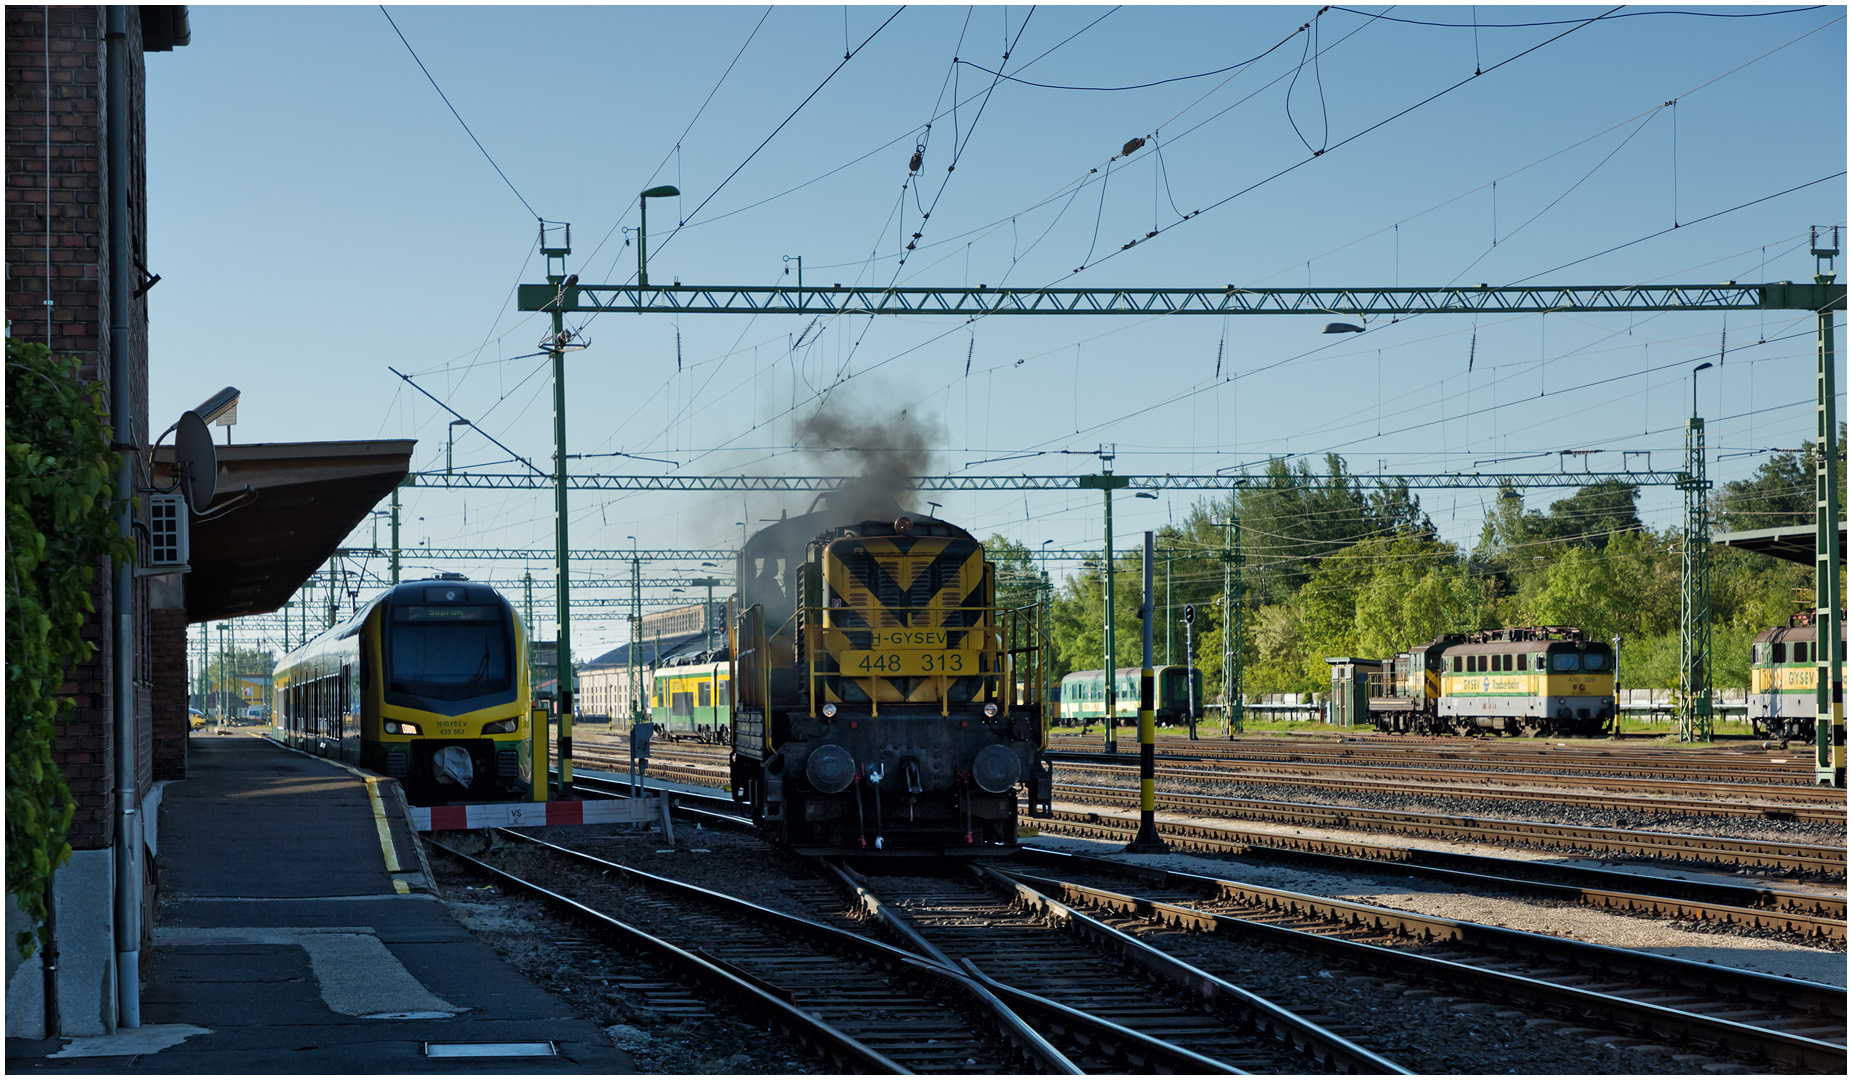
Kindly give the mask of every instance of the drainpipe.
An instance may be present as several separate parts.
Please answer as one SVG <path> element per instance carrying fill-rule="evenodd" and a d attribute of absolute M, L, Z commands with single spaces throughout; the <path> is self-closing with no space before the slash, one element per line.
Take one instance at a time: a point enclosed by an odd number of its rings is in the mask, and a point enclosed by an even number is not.
<path fill-rule="evenodd" d="M 133 560 L 114 571 L 113 706 L 116 796 L 114 912 L 117 964 L 118 1028 L 140 1027 L 139 974 L 142 900 L 141 829 L 136 778 L 134 591 Z M 111 330 L 109 343 L 110 411 L 114 441 L 122 446 L 134 443 L 129 332 L 130 268 L 128 50 L 125 5 L 107 7 L 107 158 L 109 217 Z M 132 539 L 133 460 L 136 450 L 123 452 L 116 475 L 117 527 Z"/>

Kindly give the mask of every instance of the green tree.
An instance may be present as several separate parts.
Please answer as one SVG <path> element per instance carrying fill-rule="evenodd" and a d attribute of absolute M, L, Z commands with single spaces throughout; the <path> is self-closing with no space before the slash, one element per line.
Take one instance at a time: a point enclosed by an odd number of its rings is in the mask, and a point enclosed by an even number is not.
<path fill-rule="evenodd" d="M 81 636 L 87 612 L 94 610 L 91 591 L 99 570 L 121 564 L 133 551 L 116 529 L 113 479 L 119 456 L 111 451 L 98 384 L 82 381 L 75 360 L 53 358 L 44 346 L 8 338 L 6 352 L 6 698 L 7 781 L 5 803 L 6 890 L 42 934 L 47 914 L 43 900 L 53 873 L 71 854 L 65 835 L 73 814 L 67 782 L 51 753 L 53 738 L 73 706 L 58 693 L 72 665 L 90 656 L 95 647 Z M 36 951 L 34 933 L 25 931 L 15 940 L 23 956 Z"/>
<path fill-rule="evenodd" d="M 987 559 L 995 565 L 997 593 L 997 608 L 1006 610 L 1023 607 L 1042 601 L 1050 582 L 1044 570 L 1036 565 L 1034 555 L 1027 547 L 1009 540 L 999 534 L 994 534 L 983 544 Z"/>
<path fill-rule="evenodd" d="M 1724 531 L 1747 531 L 1782 527 L 1795 528 L 1811 525 L 1816 516 L 1815 469 L 1816 443 L 1806 440 L 1799 451 L 1777 453 L 1763 464 L 1750 479 L 1725 482 L 1716 500 L 1718 523 Z M 1845 510 L 1846 475 L 1844 466 L 1847 450 L 1846 426 L 1841 424 L 1837 449 L 1839 461 L 1840 507 Z"/>
<path fill-rule="evenodd" d="M 1598 548 L 1605 547 L 1613 535 L 1639 532 L 1643 527 L 1637 511 L 1638 487 L 1619 481 L 1603 481 L 1579 488 L 1572 496 L 1551 503 L 1548 513 L 1523 510 L 1521 494 L 1511 488 L 1502 489 L 1495 511 L 1489 515 L 1482 531 L 1481 546 L 1514 557 L 1522 549 L 1558 544 Z"/>
<path fill-rule="evenodd" d="M 1328 453 L 1325 477 L 1316 480 L 1304 460 L 1290 467 L 1284 459 L 1271 459 L 1260 477 L 1247 478 L 1236 497 L 1251 590 L 1264 603 L 1279 603 L 1309 580 L 1320 561 L 1365 539 L 1407 532 L 1433 536 L 1434 528 L 1405 484 L 1381 485 L 1367 490 L 1362 480 L 1348 473 L 1343 457 Z"/>

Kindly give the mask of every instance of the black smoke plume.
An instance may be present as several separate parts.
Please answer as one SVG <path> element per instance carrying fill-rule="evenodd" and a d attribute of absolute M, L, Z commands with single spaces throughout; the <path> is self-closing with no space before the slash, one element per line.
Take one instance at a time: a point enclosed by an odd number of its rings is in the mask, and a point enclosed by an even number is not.
<path fill-rule="evenodd" d="M 913 477 L 931 472 L 935 456 L 928 444 L 937 426 L 902 409 L 897 415 L 878 416 L 873 409 L 861 409 L 840 398 L 798 425 L 796 441 L 822 474 L 855 474 L 818 504 L 842 521 L 890 520 L 903 512 L 916 490 Z"/>

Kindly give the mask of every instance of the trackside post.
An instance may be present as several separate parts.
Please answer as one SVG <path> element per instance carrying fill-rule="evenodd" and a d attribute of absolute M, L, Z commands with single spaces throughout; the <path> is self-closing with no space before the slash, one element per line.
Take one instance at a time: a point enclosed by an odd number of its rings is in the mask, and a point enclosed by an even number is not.
<path fill-rule="evenodd" d="M 1148 530 L 1144 534 L 1143 563 L 1143 589 L 1140 616 L 1142 624 L 1143 658 L 1140 687 L 1139 732 L 1140 746 L 1140 827 L 1135 839 L 1123 849 L 1128 853 L 1156 854 L 1168 852 L 1168 846 L 1159 836 L 1155 827 L 1155 777 L 1154 744 L 1155 739 L 1153 641 L 1153 560 L 1154 534 Z"/>

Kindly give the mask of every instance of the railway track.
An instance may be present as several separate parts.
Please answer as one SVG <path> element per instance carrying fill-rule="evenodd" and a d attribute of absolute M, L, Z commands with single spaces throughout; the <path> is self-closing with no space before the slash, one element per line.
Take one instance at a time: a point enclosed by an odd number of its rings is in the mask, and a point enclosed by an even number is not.
<path fill-rule="evenodd" d="M 1810 789 L 1791 789 L 1803 794 L 1791 797 L 1768 787 L 1743 785 L 1739 791 L 1724 791 L 1721 785 L 1694 785 L 1668 781 L 1639 781 L 1639 786 L 1676 793 L 1696 790 L 1711 797 L 1700 799 L 1669 797 L 1630 798 L 1600 793 L 1590 794 L 1509 785 L 1513 773 L 1448 774 L 1438 770 L 1421 770 L 1430 782 L 1397 782 L 1393 777 L 1417 775 L 1414 771 L 1391 772 L 1374 769 L 1347 770 L 1344 766 L 1270 766 L 1256 769 L 1246 765 L 1209 768 L 1160 764 L 1156 770 L 1159 778 L 1200 784 L 1261 783 L 1326 790 L 1354 790 L 1366 782 L 1371 793 L 1540 802 L 1634 812 L 1739 817 L 1784 821 L 1839 822 L 1845 818 L 1843 793 L 1838 798 L 1839 805 L 1813 796 Z M 1135 775 L 1137 762 L 1106 755 L 1065 755 L 1052 758 L 1058 764 L 1069 764 L 1062 774 L 1071 779 L 1077 774 Z M 1552 778 L 1546 782 L 1557 789 L 1585 785 L 1579 778 Z"/>
<path fill-rule="evenodd" d="M 1686 1049 L 1733 1056 L 1770 1071 L 1845 1074 L 1846 995 L 1843 988 L 1536 934 L 1079 856 L 1029 852 L 1021 863 L 997 868 L 1020 885 L 1101 914 L 1112 925 L 1211 970 L 1242 970 L 1241 950 L 1220 947 L 1227 942 L 1291 948 L 1370 977 L 1422 983 L 1446 993 L 1463 995 L 1484 1007 L 1509 1008 Z"/>
<path fill-rule="evenodd" d="M 739 999 L 741 983 L 758 993 L 757 1010 L 780 1018 L 777 1002 L 813 1018 L 812 1028 L 786 1028 L 837 1066 L 888 1072 L 1031 1072 L 1065 1074 L 1149 1071 L 1203 1073 L 1240 1071 L 1227 1063 L 1097 1015 L 1037 997 L 936 957 L 925 957 L 863 935 L 833 881 L 799 878 L 785 886 L 826 917 L 812 921 L 502 830 L 518 861 L 533 866 L 535 852 L 548 861 L 540 876 L 573 879 L 569 886 L 553 889 L 445 848 L 445 852 L 503 884 L 539 895 L 568 912 L 609 926 L 615 917 L 591 915 L 600 909 L 621 909 L 630 936 L 648 934 L 665 957 L 679 954 L 696 962 L 678 971 Z M 1325 1067 L 1351 1072 L 1405 1072 L 1373 1055 L 1354 1053 L 1344 1042 L 1289 1014 L 1274 1009 L 1250 1040 L 1271 1051 L 1279 1072 Z M 701 1006 L 692 999 L 677 1000 L 677 985 L 633 982 L 636 988 L 663 996 L 684 1015 Z M 855 884 L 841 877 L 842 892 L 854 894 Z"/>
<path fill-rule="evenodd" d="M 1556 850 L 1565 850 L 1739 867 L 1765 867 L 1843 879 L 1846 871 L 1846 849 L 1784 842 L 1705 836 L 1401 811 L 1195 795 L 1157 794 L 1157 808 L 1171 813 L 1240 820 L 1259 820 L 1331 829 L 1383 832 Z M 1055 785 L 1057 800 L 1115 806 L 1137 806 L 1137 789 Z M 1218 828 L 1173 819 L 1164 826 L 1168 835 L 1214 837 Z"/>
<path fill-rule="evenodd" d="M 1156 749 L 1161 767 L 1187 770 L 1193 765 L 1213 771 L 1223 766 L 1266 777 L 1343 779 L 1321 785 L 1292 780 L 1302 786 L 1341 786 L 1362 778 L 1380 783 L 1457 783 L 1464 777 L 1476 784 L 1495 783 L 1520 792 L 1542 787 L 1588 788 L 1610 793 L 1634 791 L 1682 797 L 1707 796 L 1711 803 L 1750 797 L 1762 804 L 1825 808 L 1844 817 L 1844 792 L 1816 788 L 1804 754 L 1794 756 L 1797 765 L 1768 766 L 1759 758 L 1731 751 L 1703 764 L 1690 760 L 1695 755 L 1669 752 L 1630 754 L 1614 751 L 1490 750 L 1479 744 L 1429 751 L 1352 749 L 1349 745 L 1270 747 L 1161 738 Z M 1067 737 L 1050 740 L 1053 760 L 1103 765 L 1136 766 L 1136 745 L 1122 743 L 1119 753 L 1105 754 L 1098 741 Z M 664 743 L 656 746 L 654 760 L 696 767 L 704 763 L 725 770 L 727 748 L 693 743 Z M 1663 796 L 1638 805 L 1641 810 L 1682 812 Z M 1832 820 L 1829 814 L 1813 813 L 1804 820 Z M 1701 812 L 1706 804 L 1693 797 L 1693 812 Z M 1514 797 L 1552 798 L 1541 793 Z"/>
<path fill-rule="evenodd" d="M 1538 896 L 1610 910 L 1722 923 L 1836 943 L 1847 941 L 1845 896 L 1702 878 L 1691 880 L 1537 861 L 1229 829 L 1218 836 L 1174 841 L 1178 847 L 1272 862 L 1312 865 L 1349 874 L 1389 874 L 1418 876 L 1460 888 Z M 1025 819 L 1025 824 L 1046 833 L 1128 842 L 1138 826 L 1135 818 L 1059 811 L 1054 818 Z M 722 791 L 707 794 L 667 789 L 678 811 L 751 831 L 751 825 Z M 608 783 L 605 793 L 621 796 L 628 788 Z"/>
<path fill-rule="evenodd" d="M 1237 761 L 1404 767 L 1436 767 L 1466 770 L 1587 774 L 1592 776 L 1643 775 L 1675 780 L 1722 783 L 1762 783 L 1812 789 L 1814 782 L 1808 752 L 1716 751 L 1633 750 L 1505 744 L 1490 740 L 1461 741 L 1454 744 L 1409 746 L 1387 745 L 1372 737 L 1347 736 L 1340 741 L 1321 739 L 1284 743 L 1277 739 L 1251 739 L 1232 742 L 1160 737 L 1155 748 L 1160 759 L 1175 761 Z M 1054 735 L 1049 750 L 1061 754 L 1104 754 L 1103 739 Z M 1135 755 L 1137 743 L 1119 740 L 1117 756 Z"/>
<path fill-rule="evenodd" d="M 666 960 L 666 970 L 696 983 L 705 994 L 768 1019 L 837 1068 L 879 1072 L 1076 1072 L 1064 1057 L 973 980 L 883 943 L 503 830 L 497 834 L 519 851 L 527 871 L 561 883 L 552 887 L 444 848 L 448 854 L 504 885 L 547 899 L 562 911 L 606 930 L 622 925 L 629 945 L 643 945 Z"/>
<path fill-rule="evenodd" d="M 1024 1004 L 1043 1002 L 1057 1006 L 1057 1015 L 1078 1013 L 1103 1019 L 1121 1028 L 1183 1048 L 1230 1071 L 1273 1073 L 1334 1072 L 1408 1074 L 1408 1070 L 1240 987 L 1098 925 L 1097 921 L 1054 902 L 1025 902 L 1012 885 L 999 893 L 995 873 L 979 868 L 975 874 L 912 876 L 884 873 L 866 880 L 865 892 L 871 901 L 905 923 L 941 962 L 956 964 L 1014 992 L 1010 1000 Z"/>
<path fill-rule="evenodd" d="M 1415 812 L 1159 792 L 1156 808 L 1169 813 L 1239 820 L 1254 820 L 1350 831 L 1367 831 L 1706 864 L 1780 869 L 1839 879 L 1847 872 L 1844 848 L 1757 840 Z M 1057 784 L 1053 792 L 1058 800 L 1080 804 L 1137 807 L 1139 795 L 1135 788 Z M 652 761 L 650 775 L 691 784 L 725 784 L 725 775 L 715 770 L 675 766 Z M 1171 838 L 1225 839 L 1221 828 L 1171 819 L 1164 828 Z M 1054 820 L 1084 823 L 1090 818 L 1084 811 L 1058 811 Z M 1260 834 L 1242 834 L 1241 843 L 1256 839 Z M 1293 838 L 1278 837 L 1282 844 Z"/>

